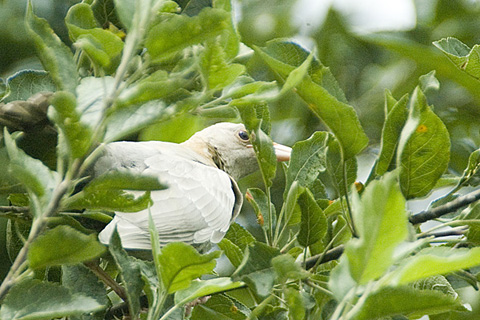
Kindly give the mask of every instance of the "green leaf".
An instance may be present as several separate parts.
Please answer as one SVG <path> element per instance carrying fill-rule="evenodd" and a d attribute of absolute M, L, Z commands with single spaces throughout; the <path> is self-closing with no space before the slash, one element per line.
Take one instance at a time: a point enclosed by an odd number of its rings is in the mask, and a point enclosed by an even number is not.
<path fill-rule="evenodd" d="M 231 262 L 234 267 L 239 267 L 245 257 L 244 253 L 247 247 L 255 242 L 255 238 L 245 229 L 237 223 L 232 223 L 224 238 L 222 240 L 218 245 L 219 247 Z"/>
<path fill-rule="evenodd" d="M 233 100 L 243 98 L 247 100 L 254 100 L 258 101 L 271 100 L 277 97 L 279 91 L 276 82 L 255 81 L 249 77 L 245 76 L 240 76 L 229 86 L 224 89 L 222 96 L 226 99 L 228 98 L 235 99 Z"/>
<path fill-rule="evenodd" d="M 334 134 L 338 140 L 342 148 L 342 153 L 345 160 L 352 158 L 363 150 L 368 145 L 368 139 L 362 127 L 355 111 L 351 106 L 339 101 L 328 93 L 326 89 L 314 83 L 314 82 L 306 78 L 297 88 L 297 92 L 308 105 L 313 112 L 321 119 Z"/>
<path fill-rule="evenodd" d="M 282 88 L 280 92 L 280 96 L 286 93 L 296 87 L 305 77 L 308 73 L 308 69 L 309 69 L 314 57 L 314 52 L 312 51 L 302 64 L 298 67 L 289 73 Z"/>
<path fill-rule="evenodd" d="M 49 111 L 49 118 L 54 121 L 57 126 L 61 129 L 66 139 L 72 158 L 79 158 L 86 154 L 86 153 L 90 148 L 92 141 L 92 136 L 93 134 L 91 128 L 79 121 L 81 116 L 76 109 L 76 98 L 71 92 L 59 91 L 53 96 L 52 103 L 54 109 Z"/>
<path fill-rule="evenodd" d="M 123 170 L 120 169 L 112 171 L 108 171 L 92 180 L 83 190 L 97 189 L 103 189 L 134 190 L 145 191 L 161 190 L 166 188 L 166 186 L 162 184 L 157 176 L 140 174 L 132 172 L 129 170 Z"/>
<path fill-rule="evenodd" d="M 349 264 L 349 260 L 344 253 L 340 258 L 338 264 L 332 269 L 328 283 L 329 288 L 333 294 L 337 301 L 341 301 L 357 286 L 357 282 L 352 277 L 350 269 L 352 268 Z"/>
<path fill-rule="evenodd" d="M 337 139 L 330 135 L 327 141 L 326 162 L 326 171 L 320 171 L 318 177 L 325 188 L 330 199 L 335 199 L 346 194 L 346 188 L 349 189 L 351 184 L 355 183 L 357 171 L 357 159 L 354 157 L 344 162 L 343 159 L 341 147 Z M 318 182 L 313 184 L 312 189 L 317 185 L 318 187 Z M 346 175 L 347 181 L 345 182 L 345 177 Z"/>
<path fill-rule="evenodd" d="M 308 77 L 306 77 L 296 86 L 297 92 L 310 108 L 327 126 L 335 135 L 339 141 L 342 148 L 343 156 L 345 160 L 352 158 L 366 147 L 368 143 L 368 139 L 361 125 L 354 109 L 347 104 L 343 94 L 328 69 L 323 66 L 316 60 L 310 68 Z M 284 79 L 298 66 L 307 58 L 309 54 L 295 44 L 283 42 L 274 41 L 267 44 L 266 48 L 256 48 L 256 51 L 267 64 Z"/>
<path fill-rule="evenodd" d="M 250 313 L 250 311 L 247 307 L 236 300 L 232 298 L 225 295 L 216 294 L 212 296 L 206 303 L 197 305 L 194 309 L 192 313 L 191 319 L 194 320 L 216 319 L 227 320 L 240 320 L 247 319 L 247 317 Z"/>
<path fill-rule="evenodd" d="M 364 191 L 361 198 L 355 193 L 352 200 L 353 221 L 358 233 L 358 238 L 354 238 L 346 245 L 345 253 L 348 258 L 352 277 L 360 284 L 366 284 L 368 281 L 378 279 L 395 263 L 394 252 L 398 245 L 405 241 L 408 235 L 408 223 L 405 206 L 405 200 L 400 190 L 395 173 L 390 173 L 379 180 L 371 182 Z"/>
<path fill-rule="evenodd" d="M 277 248 L 273 248 L 263 243 L 257 241 L 253 245 L 248 247 L 248 252 L 245 259 L 235 273 L 243 281 L 259 295 L 263 297 L 268 296 L 273 286 L 276 276 L 271 264 L 272 259 L 280 254 L 280 252 Z"/>
<path fill-rule="evenodd" d="M 140 308 L 140 303 L 139 299 L 144 285 L 141 275 L 141 266 L 133 258 L 129 256 L 122 246 L 120 238 L 116 228 L 110 239 L 109 250 L 114 259 L 119 270 L 120 274 L 127 297 L 127 301 L 130 314 L 136 316 Z"/>
<path fill-rule="evenodd" d="M 423 92 L 434 91 L 438 91 L 440 87 L 440 83 L 436 77 L 435 76 L 435 69 L 427 74 L 423 75 L 419 77 L 419 85 L 421 89 Z"/>
<path fill-rule="evenodd" d="M 245 73 L 245 66 L 240 64 L 229 64 L 226 59 L 227 59 L 226 55 L 222 47 L 218 41 L 209 41 L 207 44 L 201 57 L 201 65 L 204 76 L 206 80 L 208 89 L 213 90 L 220 90 L 234 82 L 241 74 Z"/>
<path fill-rule="evenodd" d="M 244 258 L 244 252 L 247 247 L 255 242 L 255 238 L 245 229 L 237 223 L 233 223 L 230 227 L 225 236 L 222 240 L 218 245 L 219 247 L 227 257 L 230 261 L 234 267 L 239 267 L 241 263 Z"/>
<path fill-rule="evenodd" d="M 247 189 L 246 197 L 247 201 L 251 204 L 257 217 L 257 221 L 261 227 L 267 227 L 269 224 L 268 220 L 269 218 L 269 210 L 273 204 L 269 202 L 267 197 L 263 190 L 256 188 Z"/>
<path fill-rule="evenodd" d="M 0 78 L 0 101 L 2 101 L 5 97 L 5 96 L 7 93 L 7 87 L 5 82 L 4 79 Z"/>
<path fill-rule="evenodd" d="M 106 102 L 105 100 L 111 93 L 114 83 L 114 78 L 110 77 L 94 78 L 96 77 L 88 77 L 82 79 L 76 91 L 77 103 L 76 111 L 80 116 L 80 121 L 82 125 L 89 127 L 93 131 L 98 127 L 103 119 L 106 106 Z"/>
<path fill-rule="evenodd" d="M 107 307 L 99 303 L 95 299 L 85 295 L 71 292 L 66 288 L 51 282 L 42 282 L 38 280 L 25 280 L 12 288 L 3 302 L 0 314 L 0 319 L 19 320 L 49 320 L 55 318 L 59 318 L 84 314 L 99 311 Z"/>
<path fill-rule="evenodd" d="M 6 95 L 0 100 L 5 103 L 17 100 L 26 100 L 35 94 L 41 92 L 52 92 L 56 91 L 56 87 L 48 73 L 44 71 L 30 70 L 23 70 L 16 73 L 7 79 L 7 84 L 6 82 L 7 90 Z"/>
<path fill-rule="evenodd" d="M 417 281 L 412 284 L 413 288 L 420 290 L 435 290 L 443 293 L 450 296 L 455 299 L 458 297 L 458 294 L 453 288 L 449 281 L 443 276 L 434 276 Z"/>
<path fill-rule="evenodd" d="M 400 185 L 403 193 L 407 199 L 424 196 L 430 192 L 438 180 L 447 168 L 450 156 L 450 143 L 449 134 L 445 126 L 438 116 L 431 110 L 422 91 L 417 87 L 413 93 L 410 105 L 410 112 L 406 123 L 402 131 L 398 148 L 397 157 L 397 165 L 400 169 Z"/>
<path fill-rule="evenodd" d="M 177 242 L 179 243 L 171 243 L 162 248 L 160 255 L 156 258 L 159 259 L 161 270 L 161 279 L 164 286 L 168 293 L 173 293 L 179 290 L 189 287 L 192 281 L 193 280 L 205 274 L 211 274 L 216 265 L 215 259 L 219 258 L 221 253 L 217 251 L 202 255 L 197 252 L 194 248 L 184 243 Z"/>
<path fill-rule="evenodd" d="M 467 166 L 464 171 L 463 174 L 458 183 L 459 186 L 462 185 L 477 186 L 480 182 L 480 148 L 471 153 L 469 157 Z"/>
<path fill-rule="evenodd" d="M 147 273 L 143 270 L 142 274 L 148 273 L 146 277 L 149 281 L 152 292 L 152 297 L 149 296 L 149 299 L 151 307 L 149 311 L 148 318 L 158 318 L 160 314 L 161 310 L 163 306 L 162 300 L 165 295 L 165 288 L 159 284 L 159 280 L 161 277 L 162 272 L 162 268 L 159 257 L 161 253 L 159 235 L 157 228 L 156 229 L 150 210 L 149 215 L 148 228 L 150 235 L 150 240 L 152 249 L 152 253 L 154 268 L 154 272 L 152 275 L 151 269 L 153 268 L 148 268 Z"/>
<path fill-rule="evenodd" d="M 31 1 L 29 2 L 26 14 L 26 28 L 28 33 L 32 39 L 38 53 L 38 56 L 44 67 L 49 73 L 58 90 L 65 90 L 74 93 L 78 82 L 78 76 L 76 66 L 73 55 L 68 47 L 64 44 L 60 40 L 50 27 L 45 19 L 39 18 L 33 14 Z"/>
<path fill-rule="evenodd" d="M 248 286 L 251 289 L 259 296 L 262 298 L 266 298 L 270 295 L 276 279 L 276 275 L 272 268 L 266 268 L 253 272 L 243 275 L 241 278 Z"/>
<path fill-rule="evenodd" d="M 469 226 L 468 231 L 466 235 L 469 242 L 477 246 L 480 244 L 480 203 L 476 203 L 471 205 L 468 209 L 464 211 L 466 213 L 461 215 L 457 218 L 461 224 L 464 220 L 468 220 L 463 223 L 468 226 Z"/>
<path fill-rule="evenodd" d="M 163 102 L 157 100 L 155 101 L 150 101 L 140 105 L 136 105 L 116 110 L 107 117 L 106 122 L 105 142 L 109 142 L 119 140 L 142 130 L 148 126 L 157 122 L 162 119 L 167 115 L 166 106 Z"/>
<path fill-rule="evenodd" d="M 237 223 L 233 222 L 230 226 L 230 227 L 225 236 L 225 238 L 229 240 L 243 250 L 248 246 L 253 244 L 255 243 L 255 239 L 249 231 L 248 231 Z"/>
<path fill-rule="evenodd" d="M 286 175 L 286 182 L 285 193 L 289 190 L 291 185 L 295 180 L 302 187 L 311 187 L 314 182 L 317 178 L 319 173 L 326 170 L 326 156 L 329 139 L 333 139 L 329 133 L 317 131 L 310 137 L 306 140 L 297 142 L 293 145 L 292 150 L 291 157 Z"/>
<path fill-rule="evenodd" d="M 29 156 L 16 146 L 15 142 L 5 127 L 4 134 L 4 138 L 5 144 L 10 161 L 9 168 L 11 175 L 24 185 L 28 192 L 31 198 L 31 207 L 36 217 L 40 217 L 50 200 L 55 188 L 60 182 L 60 177 L 58 173 L 49 169 L 40 161 Z"/>
<path fill-rule="evenodd" d="M 116 170 L 114 171 L 108 171 L 93 180 L 79 192 L 64 201 L 63 206 L 69 209 L 101 209 L 115 211 L 130 212 L 134 212 L 146 209 L 151 203 L 150 195 L 149 191 L 156 190 L 160 190 L 166 187 L 159 182 L 158 177 L 147 175 L 140 175 L 127 170 Z"/>
<path fill-rule="evenodd" d="M 70 7 L 65 18 L 65 23 L 69 29 L 70 36 L 73 41 L 79 36 L 80 32 L 81 31 L 77 29 L 91 29 L 95 28 L 99 26 L 95 18 L 91 5 L 84 3 L 79 3 Z M 70 29 L 71 25 L 74 29 Z"/>
<path fill-rule="evenodd" d="M 241 263 L 244 258 L 244 255 L 242 250 L 235 244 L 230 240 L 226 238 L 223 238 L 218 244 L 218 246 L 223 252 L 233 266 L 237 268 Z"/>
<path fill-rule="evenodd" d="M 325 236 L 327 229 L 327 220 L 322 210 L 316 202 L 310 190 L 306 189 L 299 197 L 298 200 L 301 210 L 301 218 L 300 231 L 297 238 L 300 245 L 307 247 L 321 240 Z"/>
<path fill-rule="evenodd" d="M 256 153 L 258 162 L 265 186 L 268 188 L 272 185 L 272 179 L 275 177 L 277 160 L 275 154 L 272 141 L 266 132 L 269 132 L 270 125 L 268 109 L 263 104 L 259 105 L 253 105 L 249 103 L 241 103 L 236 106 L 247 129 L 254 149 Z"/>
<path fill-rule="evenodd" d="M 470 75 L 480 80 L 480 45 L 476 45 L 471 49 L 466 45 L 460 41 L 455 38 L 448 37 L 432 43 L 438 48 L 454 63 L 456 67 Z"/>
<path fill-rule="evenodd" d="M 295 262 L 295 258 L 288 254 L 283 254 L 272 259 L 271 263 L 280 283 L 285 283 L 289 280 L 302 280 L 312 275 L 303 269 L 299 264 Z"/>
<path fill-rule="evenodd" d="M 88 191 L 83 190 L 67 200 L 63 205 L 65 209 L 74 210 L 90 209 L 127 212 L 136 212 L 147 209 L 152 203 L 150 196 L 150 192 L 130 192 L 119 190 L 97 189 L 92 189 Z"/>
<path fill-rule="evenodd" d="M 117 109 L 136 104 L 139 104 L 158 99 L 164 99 L 176 91 L 185 87 L 188 83 L 184 76 L 168 75 L 164 70 L 160 70 L 137 82 L 123 90 L 116 102 L 115 106 Z"/>
<path fill-rule="evenodd" d="M 407 119 L 408 113 L 407 104 L 409 96 L 405 95 L 397 102 L 397 101 L 391 106 L 387 105 L 393 98 L 388 90 L 385 94 L 385 112 L 386 118 L 383 127 L 382 132 L 380 152 L 378 159 L 375 165 L 375 175 L 380 176 L 386 173 L 390 167 L 395 155 L 397 148 L 401 132 Z"/>
<path fill-rule="evenodd" d="M 212 4 L 213 8 L 221 9 L 225 11 L 230 13 L 229 19 L 229 26 L 224 30 L 220 36 L 220 42 L 224 49 L 226 56 L 229 61 L 233 59 L 238 55 L 240 47 L 240 41 L 232 15 L 232 5 L 230 0 L 215 0 Z"/>
<path fill-rule="evenodd" d="M 213 39 L 229 27 L 229 14 L 223 10 L 211 8 L 204 8 L 197 16 L 191 17 L 174 14 L 165 14 L 160 22 L 150 29 L 145 42 L 145 46 L 153 61 L 160 61 L 168 58 L 180 52 L 184 49 L 192 45 L 200 43 L 210 39 Z"/>
<path fill-rule="evenodd" d="M 186 289 L 175 292 L 175 303 L 183 305 L 198 298 L 240 288 L 244 286 L 244 283 L 237 281 L 233 281 L 227 277 L 221 277 L 207 280 L 193 280 L 190 286 Z"/>
<path fill-rule="evenodd" d="M 422 279 L 438 275 L 445 275 L 452 272 L 480 265 L 480 248 L 464 249 L 453 249 L 445 247 L 433 247 L 424 249 L 415 255 L 405 260 L 393 273 L 388 276 L 388 282 L 396 285 L 407 284 Z"/>
<path fill-rule="evenodd" d="M 301 222 L 301 212 L 300 208 L 298 204 L 298 199 L 301 194 L 305 192 L 305 188 L 300 186 L 300 185 L 296 179 L 290 186 L 286 198 L 284 202 L 285 218 L 285 224 L 290 226 L 291 225 L 295 225 Z"/>
<path fill-rule="evenodd" d="M 59 226 L 50 230 L 40 236 L 32 243 L 28 252 L 28 259 L 30 268 L 35 269 L 64 264 L 73 265 L 84 261 L 91 260 L 101 255 L 105 252 L 105 247 L 99 243 L 95 234 L 86 235 L 68 226 Z"/>
<path fill-rule="evenodd" d="M 133 14 L 136 10 L 135 1 L 123 0 L 114 0 L 115 6 L 115 10 L 120 20 L 127 30 L 131 30 L 133 21 L 134 14 Z"/>
<path fill-rule="evenodd" d="M 100 28 L 97 24 L 91 6 L 85 3 L 79 3 L 70 8 L 66 17 L 65 22 L 75 46 L 84 50 L 91 60 L 104 68 L 110 73 L 114 73 L 117 66 L 120 60 L 120 56 L 123 49 L 124 44 L 121 38 L 117 35 L 109 30 Z"/>
<path fill-rule="evenodd" d="M 289 312 L 289 319 L 294 320 L 301 320 L 305 319 L 306 310 L 305 307 L 304 300 L 302 296 L 299 291 L 295 289 L 290 287 L 285 290 L 286 305 L 288 306 Z"/>
<path fill-rule="evenodd" d="M 448 78 L 458 83 L 462 86 L 466 88 L 478 103 L 480 97 L 478 93 L 480 90 L 480 82 L 476 81 L 472 81 L 472 77 L 468 74 L 464 72 L 458 72 L 458 69 L 449 61 L 448 57 L 437 50 L 433 46 L 426 44 L 422 44 L 413 40 L 409 40 L 405 37 L 400 37 L 393 35 L 388 36 L 385 32 L 381 35 L 373 33 L 367 36 L 362 36 L 362 39 L 368 43 L 383 47 L 390 51 L 392 51 L 422 66 L 422 70 L 428 71 L 431 70 L 436 70 L 438 75 L 444 77 Z"/>
<path fill-rule="evenodd" d="M 453 310 L 465 311 L 465 309 L 459 300 L 436 290 L 418 290 L 408 287 L 385 287 L 374 293 L 369 295 L 365 302 L 352 318 L 360 320 L 378 319 L 384 317 L 398 315 L 402 314 L 407 316 L 411 319 L 415 318 L 419 318 L 424 315 L 428 315 L 437 314 Z"/>
<path fill-rule="evenodd" d="M 96 275 L 82 264 L 69 266 L 63 265 L 62 268 L 62 285 L 67 288 L 73 292 L 82 294 L 90 297 L 95 299 L 99 303 L 104 306 L 108 306 L 110 302 L 107 296 L 107 291 L 104 284 L 100 281 Z"/>

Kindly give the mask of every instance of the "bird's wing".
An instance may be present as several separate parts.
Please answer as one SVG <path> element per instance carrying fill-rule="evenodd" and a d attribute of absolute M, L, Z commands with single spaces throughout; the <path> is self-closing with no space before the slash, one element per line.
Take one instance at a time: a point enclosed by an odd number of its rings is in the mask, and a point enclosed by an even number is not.
<path fill-rule="evenodd" d="M 131 157 L 125 153 L 120 161 L 120 166 L 128 169 L 127 163 L 134 164 L 131 169 L 147 174 L 158 176 L 160 181 L 168 185 L 168 189 L 150 192 L 153 203 L 149 209 L 133 213 L 127 213 L 117 212 L 113 221 L 100 233 L 99 238 L 103 243 L 108 243 L 115 226 L 120 236 L 124 247 L 134 249 L 151 249 L 150 236 L 148 230 L 149 210 L 159 234 L 161 244 L 177 241 L 192 243 L 219 242 L 227 231 L 232 219 L 236 196 L 229 176 L 223 171 L 188 158 L 177 156 L 178 153 L 171 152 L 170 145 L 166 148 L 161 148 L 151 154 L 147 151 L 136 150 L 136 154 L 128 153 Z M 148 155 L 142 161 L 140 155 Z M 178 147 L 174 144 L 173 150 Z"/>

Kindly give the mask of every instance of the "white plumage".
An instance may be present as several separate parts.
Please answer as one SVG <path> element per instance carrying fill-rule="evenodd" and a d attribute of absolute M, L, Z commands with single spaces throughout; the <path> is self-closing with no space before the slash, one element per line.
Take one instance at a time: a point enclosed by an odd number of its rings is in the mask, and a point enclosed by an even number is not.
<path fill-rule="evenodd" d="M 152 206 L 148 209 L 132 213 L 117 212 L 114 218 L 99 235 L 99 239 L 103 244 L 108 244 L 115 227 L 119 233 L 123 246 L 128 249 L 151 249 L 149 230 L 149 210 L 159 234 L 160 245 L 165 245 L 170 242 L 179 241 L 191 244 L 218 243 L 224 236 L 233 220 L 239 213 L 243 200 L 242 196 L 234 179 L 238 179 L 256 170 L 257 166 L 255 154 L 246 134 L 244 126 L 240 124 L 220 123 L 198 132 L 187 141 L 181 144 L 154 141 L 146 142 L 115 142 L 107 145 L 104 155 L 97 161 L 94 168 L 95 176 L 110 170 L 125 169 L 158 177 L 160 182 L 166 184 L 169 188 L 151 192 Z M 290 148 L 276 144 L 277 157 L 282 160 L 289 158 Z M 142 191 L 131 191 L 140 195 Z"/>

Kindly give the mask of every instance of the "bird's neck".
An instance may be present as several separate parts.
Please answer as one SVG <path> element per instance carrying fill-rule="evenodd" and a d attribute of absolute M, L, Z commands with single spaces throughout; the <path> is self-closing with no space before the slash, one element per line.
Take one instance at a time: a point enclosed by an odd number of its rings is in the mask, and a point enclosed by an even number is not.
<path fill-rule="evenodd" d="M 216 167 L 221 170 L 225 170 L 225 164 L 219 155 L 217 150 L 212 145 L 200 138 L 194 136 L 186 141 L 180 144 L 190 149 L 199 155 L 204 159 L 204 163 L 211 166 Z"/>

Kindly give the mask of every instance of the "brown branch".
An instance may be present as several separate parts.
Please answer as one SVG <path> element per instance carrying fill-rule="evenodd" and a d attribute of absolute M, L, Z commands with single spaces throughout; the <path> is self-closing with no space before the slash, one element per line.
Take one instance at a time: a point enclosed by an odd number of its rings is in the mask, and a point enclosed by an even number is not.
<path fill-rule="evenodd" d="M 480 200 L 480 189 L 463 196 L 461 196 L 454 200 L 445 204 L 419 213 L 414 215 L 410 216 L 409 220 L 413 225 L 423 223 L 427 221 L 436 219 L 448 213 L 455 212 L 455 211 L 479 200 Z"/>
<path fill-rule="evenodd" d="M 344 245 L 340 245 L 336 247 L 327 251 L 325 254 L 321 254 L 313 256 L 306 260 L 306 268 L 307 270 L 313 268 L 319 259 L 321 258 L 319 264 L 321 264 L 338 259 L 342 254 L 344 250 Z"/>

